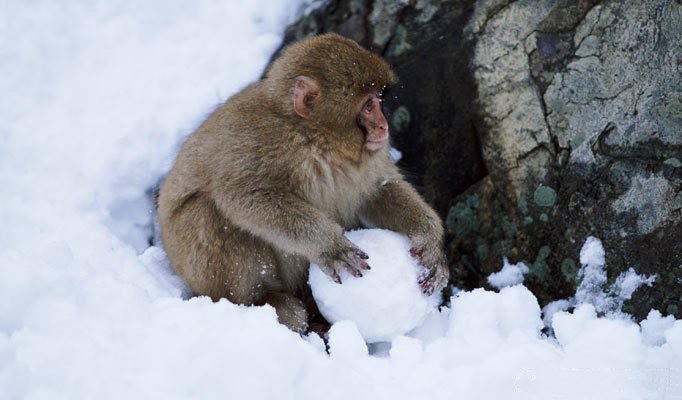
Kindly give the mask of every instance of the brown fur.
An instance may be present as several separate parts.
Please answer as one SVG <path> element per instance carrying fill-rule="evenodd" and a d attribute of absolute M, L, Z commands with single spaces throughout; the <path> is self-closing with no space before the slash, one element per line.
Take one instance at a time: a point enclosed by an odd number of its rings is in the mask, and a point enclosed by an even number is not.
<path fill-rule="evenodd" d="M 195 294 L 245 304 L 273 304 L 282 322 L 294 330 L 303 330 L 306 325 L 305 307 L 300 298 L 306 287 L 308 265 L 311 261 L 326 267 L 332 275 L 337 268 L 359 263 L 356 249 L 343 235 L 343 231 L 361 226 L 376 226 L 405 233 L 411 238 L 426 265 L 434 272 L 426 283 L 436 288 L 442 287 L 448 278 L 441 247 L 442 227 L 438 216 L 404 180 L 390 159 L 387 147 L 373 153 L 364 149 L 365 134 L 357 121 L 363 98 L 396 80 L 385 61 L 349 40 L 332 33 L 304 40 L 289 47 L 272 65 L 264 79 L 247 87 L 213 112 L 185 142 L 160 191 L 159 212 L 163 242 L 174 269 L 188 284 Z M 303 118 L 294 112 L 292 93 L 295 79 L 299 76 L 311 77 L 319 86 L 320 94 L 310 105 L 310 118 Z"/>

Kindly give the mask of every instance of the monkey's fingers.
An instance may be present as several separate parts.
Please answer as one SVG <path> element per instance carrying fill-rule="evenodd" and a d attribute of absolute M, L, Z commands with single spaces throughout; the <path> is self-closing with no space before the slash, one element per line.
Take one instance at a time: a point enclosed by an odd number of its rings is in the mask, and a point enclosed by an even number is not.
<path fill-rule="evenodd" d="M 361 250 L 357 249 L 359 250 L 355 250 L 355 254 L 359 256 L 361 259 L 366 260 L 370 257 L 367 254 Z"/>
<path fill-rule="evenodd" d="M 428 270 L 428 273 L 424 274 L 419 278 L 418 282 L 423 293 L 427 296 L 431 296 L 439 286 L 436 281 L 437 277 L 436 268 L 432 268 Z"/>
<path fill-rule="evenodd" d="M 325 267 L 321 267 L 321 270 L 331 278 L 335 283 L 340 284 L 342 283 L 341 279 L 339 275 L 334 267 L 324 266 Z"/>
<path fill-rule="evenodd" d="M 444 288 L 447 284 L 448 280 L 448 274 L 444 272 L 444 268 L 443 264 L 436 264 L 436 266 L 428 270 L 428 272 L 420 276 L 419 281 L 420 286 L 422 290 L 425 295 L 429 296 L 435 292 L 440 290 Z"/>
<path fill-rule="evenodd" d="M 421 256 L 423 252 L 423 248 L 413 247 L 409 250 L 410 255 L 414 258 Z"/>
<path fill-rule="evenodd" d="M 420 274 L 418 278 L 418 282 L 421 286 L 422 285 L 429 282 L 434 277 L 436 270 L 436 268 L 426 268 L 426 270 L 421 273 Z"/>
<path fill-rule="evenodd" d="M 357 278 L 361 277 L 363 276 L 360 270 L 353 266 L 348 264 L 346 264 L 345 269 L 352 275 Z"/>
<path fill-rule="evenodd" d="M 341 278 L 340 277 L 338 273 L 333 269 L 332 269 L 330 274 L 334 282 L 338 284 L 342 284 Z"/>
<path fill-rule="evenodd" d="M 354 254 L 350 254 L 346 253 L 340 258 L 339 262 L 339 266 L 346 269 L 352 276 L 357 277 L 363 277 L 362 273 L 360 270 L 360 264 L 365 262 L 359 259 L 359 257 Z"/>
<path fill-rule="evenodd" d="M 356 269 L 362 269 L 367 270 L 371 269 L 369 265 L 363 260 L 363 255 L 367 256 L 365 253 L 359 250 L 354 250 L 345 253 L 341 255 L 340 260 L 344 263 Z"/>
<path fill-rule="evenodd" d="M 423 293 L 427 296 L 428 296 L 432 295 L 434 291 L 434 287 L 432 284 L 428 283 L 425 283 L 420 285 L 421 288 Z"/>

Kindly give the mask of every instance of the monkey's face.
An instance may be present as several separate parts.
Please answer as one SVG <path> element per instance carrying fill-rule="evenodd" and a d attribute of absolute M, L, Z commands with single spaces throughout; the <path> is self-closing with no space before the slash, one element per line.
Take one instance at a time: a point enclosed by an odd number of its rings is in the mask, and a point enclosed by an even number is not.
<path fill-rule="evenodd" d="M 381 99 L 378 94 L 372 93 L 363 99 L 362 103 L 362 107 L 357 116 L 357 122 L 360 128 L 364 133 L 364 149 L 370 152 L 375 152 L 385 147 L 388 143 L 389 131 L 387 121 L 381 109 Z"/>
<path fill-rule="evenodd" d="M 287 47 L 267 72 L 265 82 L 271 86 L 270 92 L 276 101 L 283 105 L 285 113 L 290 113 L 291 95 L 293 90 L 293 110 L 296 117 L 304 119 L 303 124 L 310 128 L 311 136 L 324 136 L 326 143 L 334 143 L 333 148 L 355 158 L 363 152 L 374 153 L 388 145 L 388 124 L 381 110 L 380 91 L 386 86 L 396 82 L 396 77 L 388 64 L 379 55 L 371 53 L 353 41 L 336 34 L 325 34 L 304 39 Z"/>
<path fill-rule="evenodd" d="M 371 91 L 367 94 L 359 97 L 352 92 L 358 93 L 360 88 L 322 86 L 320 78 L 300 75 L 294 79 L 293 88 L 293 110 L 300 117 L 308 121 L 323 132 L 332 133 L 339 143 L 338 148 L 345 148 L 356 151 L 361 149 L 373 153 L 387 146 L 389 133 L 387 121 L 381 109 L 380 91 Z M 369 84 L 364 86 L 376 87 L 376 84 Z"/>

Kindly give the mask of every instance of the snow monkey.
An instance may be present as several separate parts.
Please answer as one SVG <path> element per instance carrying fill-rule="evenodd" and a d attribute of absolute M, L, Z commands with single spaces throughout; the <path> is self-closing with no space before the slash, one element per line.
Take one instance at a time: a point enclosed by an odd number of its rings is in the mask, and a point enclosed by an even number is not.
<path fill-rule="evenodd" d="M 186 140 L 160 190 L 159 214 L 163 243 L 175 272 L 184 279 L 195 295 L 206 295 L 215 300 L 226 298 L 234 303 L 252 305 L 270 304 L 275 308 L 279 321 L 294 331 L 305 332 L 309 311 L 302 300 L 307 284 L 309 263 L 314 262 L 340 285 L 339 272 L 344 269 L 357 278 L 370 268 L 372 260 L 343 236 L 344 230 L 362 227 L 379 227 L 403 233 L 412 241 L 411 256 L 418 257 L 425 270 L 418 280 L 426 295 L 445 287 L 449 274 L 442 248 L 443 223 L 437 214 L 403 178 L 389 156 L 387 121 L 381 110 L 381 90 L 396 80 L 394 73 L 382 58 L 362 48 L 355 42 L 335 34 L 326 34 L 302 40 L 287 47 L 268 69 L 263 79 L 250 85 L 218 107 Z"/>

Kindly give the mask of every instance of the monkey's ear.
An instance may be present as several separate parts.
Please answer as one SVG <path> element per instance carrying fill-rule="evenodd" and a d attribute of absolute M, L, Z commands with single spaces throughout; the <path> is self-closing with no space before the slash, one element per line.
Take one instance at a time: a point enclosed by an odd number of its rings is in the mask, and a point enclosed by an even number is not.
<path fill-rule="evenodd" d="M 306 119 L 310 118 L 311 113 L 314 106 L 315 100 L 320 96 L 320 89 L 318 83 L 312 78 L 304 76 L 299 76 L 295 78 L 294 87 L 294 111 L 300 116 Z"/>

